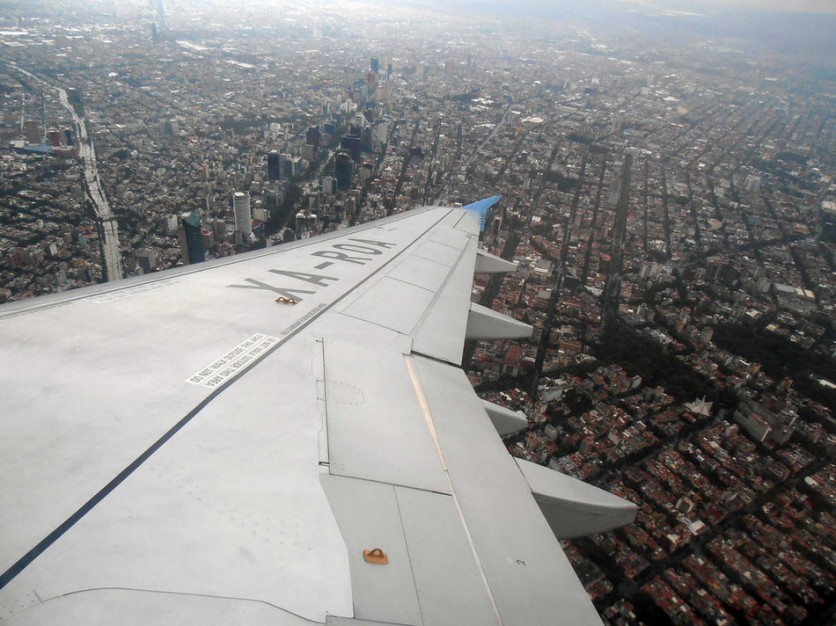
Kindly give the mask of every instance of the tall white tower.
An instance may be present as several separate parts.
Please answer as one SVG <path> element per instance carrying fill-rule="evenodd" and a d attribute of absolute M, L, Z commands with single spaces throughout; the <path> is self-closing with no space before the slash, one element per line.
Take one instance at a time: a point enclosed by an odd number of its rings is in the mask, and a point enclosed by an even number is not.
<path fill-rule="evenodd" d="M 248 192 L 234 192 L 233 197 L 233 207 L 235 219 L 236 240 L 240 235 L 241 243 L 247 242 L 252 234 L 252 218 L 250 202 L 250 196 Z"/>
<path fill-rule="evenodd" d="M 166 30 L 165 13 L 165 6 L 164 0 L 157 0 L 157 16 L 161 34 Z"/>

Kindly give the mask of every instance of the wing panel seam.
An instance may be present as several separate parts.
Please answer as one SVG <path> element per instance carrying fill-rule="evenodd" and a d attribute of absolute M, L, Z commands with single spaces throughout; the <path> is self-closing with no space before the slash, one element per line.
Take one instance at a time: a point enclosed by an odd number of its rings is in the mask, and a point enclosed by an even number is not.
<path fill-rule="evenodd" d="M 449 473 L 427 398 L 424 393 L 420 379 L 410 356 L 405 355 L 404 359 L 408 373 L 434 443 L 445 475 L 450 486 L 451 496 L 455 507 L 461 521 L 462 526 L 488 596 L 498 624 L 502 625 L 503 621 L 480 558 L 474 541 L 457 496 L 456 491 Z"/>
<path fill-rule="evenodd" d="M 399 519 L 401 532 L 406 550 L 409 563 L 410 571 L 415 589 L 416 598 L 418 606 L 419 615 L 422 625 L 423 626 L 425 619 L 424 613 L 421 601 L 421 597 L 418 591 L 418 585 L 412 560 L 410 554 L 409 543 L 403 521 L 403 514 L 401 508 L 400 501 L 398 497 L 398 489 L 394 487 L 393 491 Z"/>

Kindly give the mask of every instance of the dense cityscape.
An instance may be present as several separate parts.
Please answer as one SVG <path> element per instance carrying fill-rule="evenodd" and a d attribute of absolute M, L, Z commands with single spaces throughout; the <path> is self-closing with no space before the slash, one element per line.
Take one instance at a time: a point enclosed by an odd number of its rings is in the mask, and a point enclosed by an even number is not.
<path fill-rule="evenodd" d="M 760 39 L 689 27 L 689 15 L 623 13 L 618 23 L 449 13 L 417 5 L 396 10 L 372 3 L 292 4 L 266 11 L 260 2 L 239 2 L 233 15 L 212 2 L 93 1 L 72 10 L 51 2 L 8 3 L 0 23 L 0 300 L 13 301 L 273 246 L 431 204 L 460 205 L 496 194 L 503 196 L 486 223 L 482 247 L 519 264 L 518 273 L 476 280 L 473 300 L 534 325 L 533 339 L 468 345 L 464 366 L 482 397 L 526 413 L 530 428 L 506 441 L 510 452 L 603 488 L 639 505 L 635 524 L 563 545 L 603 619 L 610 624 L 830 624 L 836 610 L 836 326 L 836 168 L 836 70 L 832 40 L 818 61 L 774 49 Z"/>

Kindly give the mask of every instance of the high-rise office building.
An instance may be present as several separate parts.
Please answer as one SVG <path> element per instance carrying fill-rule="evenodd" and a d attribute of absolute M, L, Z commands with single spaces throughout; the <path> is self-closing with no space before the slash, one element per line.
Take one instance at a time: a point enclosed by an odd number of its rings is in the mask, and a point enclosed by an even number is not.
<path fill-rule="evenodd" d="M 303 172 L 303 163 L 301 157 L 293 157 L 291 160 L 291 177 L 297 177 L 302 176 Z"/>
<path fill-rule="evenodd" d="M 315 125 L 308 128 L 306 132 L 306 143 L 315 147 L 319 148 L 321 141 L 321 135 L 319 127 Z"/>
<path fill-rule="evenodd" d="M 267 155 L 267 165 L 268 181 L 273 182 L 277 181 L 281 179 L 281 161 L 279 153 L 274 151 Z"/>
<path fill-rule="evenodd" d="M 321 189 L 323 194 L 328 195 L 332 195 L 336 194 L 337 190 L 337 181 L 334 177 L 326 176 L 321 179 Z"/>
<path fill-rule="evenodd" d="M 362 129 L 361 135 L 361 147 L 362 151 L 369 152 L 373 151 L 373 134 L 371 126 L 367 126 Z"/>
<path fill-rule="evenodd" d="M 188 265 L 205 261 L 205 256 L 201 228 L 201 223 L 200 214 L 198 210 L 187 212 L 180 214 L 180 241 L 183 264 Z"/>
<path fill-rule="evenodd" d="M 292 176 L 292 155 L 288 153 L 280 153 L 280 165 L 281 175 L 282 179 L 289 178 Z"/>
<path fill-rule="evenodd" d="M 380 69 L 380 65 L 379 60 L 378 58 L 371 58 L 370 66 L 371 72 L 375 73 L 376 74 L 378 73 Z"/>
<path fill-rule="evenodd" d="M 340 149 L 348 152 L 354 160 L 359 161 L 361 158 L 362 147 L 361 142 L 361 131 L 359 127 L 352 127 L 352 131 L 350 135 L 345 135 L 341 138 Z M 354 132 L 356 129 L 356 135 Z"/>
<path fill-rule="evenodd" d="M 265 199 L 266 205 L 272 216 L 275 215 L 284 202 L 285 196 L 285 185 L 282 183 L 275 183 L 268 186 L 263 192 L 263 198 Z"/>
<path fill-rule="evenodd" d="M 351 155 L 346 151 L 340 149 L 335 156 L 335 176 L 339 190 L 343 191 L 351 188 L 353 171 L 353 163 Z"/>

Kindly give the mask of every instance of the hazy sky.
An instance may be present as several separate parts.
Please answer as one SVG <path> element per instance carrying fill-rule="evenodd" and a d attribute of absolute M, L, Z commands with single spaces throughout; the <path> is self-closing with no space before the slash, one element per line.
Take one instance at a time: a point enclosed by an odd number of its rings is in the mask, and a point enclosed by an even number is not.
<path fill-rule="evenodd" d="M 706 10 L 726 10 L 736 8 L 782 12 L 794 12 L 827 13 L 836 14 L 836 0 L 619 0 L 625 4 L 633 4 L 678 10 L 698 12 L 702 8 Z"/>
<path fill-rule="evenodd" d="M 716 15 L 741 10 L 769 13 L 814 13 L 836 15 L 836 0 L 518 0 L 512 4 L 504 0 L 428 0 L 430 4 L 443 6 L 449 10 L 464 8 L 472 10 L 481 10 L 488 8 L 508 10 L 531 9 L 542 11 L 569 11 L 582 13 L 595 12 L 606 12 L 608 8 L 645 10 L 641 12 L 655 13 L 666 12 L 701 15 Z M 421 4 L 421 0 L 401 0 L 413 6 Z"/>

